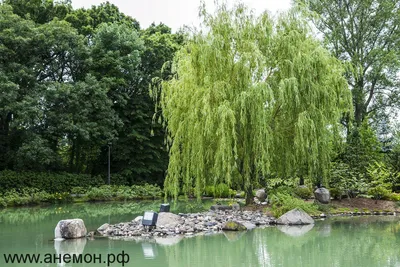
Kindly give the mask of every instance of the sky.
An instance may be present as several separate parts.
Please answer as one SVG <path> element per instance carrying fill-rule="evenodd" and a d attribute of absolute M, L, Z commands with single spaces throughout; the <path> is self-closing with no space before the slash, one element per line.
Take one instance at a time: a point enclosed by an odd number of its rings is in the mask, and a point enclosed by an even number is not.
<path fill-rule="evenodd" d="M 199 25 L 198 12 L 198 8 L 200 4 L 200 0 L 107 0 L 111 3 L 117 6 L 121 12 L 134 18 L 139 21 L 141 28 L 147 28 L 153 21 L 157 24 L 161 22 L 172 28 L 173 31 L 176 31 L 184 25 L 197 27 Z M 280 11 L 284 11 L 290 8 L 291 4 L 291 0 L 240 0 L 244 3 L 258 14 L 268 9 L 273 14 Z M 89 8 L 93 5 L 98 5 L 106 0 L 72 0 L 72 4 L 74 8 L 80 8 L 82 7 Z M 214 4 L 214 0 L 204 0 L 206 4 L 207 9 L 213 11 Z M 235 3 L 235 0 L 227 0 L 228 4 Z"/>

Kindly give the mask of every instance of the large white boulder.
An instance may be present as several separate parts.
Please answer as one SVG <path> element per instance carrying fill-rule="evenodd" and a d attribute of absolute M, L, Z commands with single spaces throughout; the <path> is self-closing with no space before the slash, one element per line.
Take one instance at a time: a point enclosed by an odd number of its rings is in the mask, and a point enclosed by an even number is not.
<path fill-rule="evenodd" d="M 84 223 L 82 219 L 70 219 L 66 220 L 63 220 L 59 221 L 55 229 L 55 239 L 74 239 L 84 237 L 86 237 L 87 233 L 87 230 Z"/>
<path fill-rule="evenodd" d="M 276 222 L 277 224 L 288 225 L 299 225 L 314 224 L 314 220 L 305 212 L 301 209 L 296 208 L 284 214 L 281 217 L 280 216 Z"/>

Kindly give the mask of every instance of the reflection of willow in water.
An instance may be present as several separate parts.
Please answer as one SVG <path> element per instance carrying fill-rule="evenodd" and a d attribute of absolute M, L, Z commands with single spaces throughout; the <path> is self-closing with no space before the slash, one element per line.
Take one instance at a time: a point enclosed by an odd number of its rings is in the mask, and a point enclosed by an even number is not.
<path fill-rule="evenodd" d="M 46 220 L 55 216 L 61 216 L 65 218 L 69 217 L 73 218 L 80 217 L 93 218 L 110 216 L 115 217 L 122 215 L 120 214 L 142 215 L 145 210 L 153 210 L 158 211 L 160 206 L 160 200 L 156 201 L 137 201 L 123 202 L 101 203 L 77 203 L 73 204 L 44 206 L 42 207 L 25 207 L 0 209 L 0 222 L 4 222 L 14 224 L 34 223 Z M 198 212 L 206 210 L 210 207 L 213 202 L 211 201 L 200 202 L 190 201 L 171 202 L 171 212 Z"/>
<path fill-rule="evenodd" d="M 370 266 L 378 266 L 387 267 L 400 265 L 400 223 L 398 218 L 390 217 L 363 217 L 359 218 L 341 218 L 323 222 L 319 222 L 311 229 L 307 229 L 301 233 L 296 228 L 295 235 L 285 229 L 283 233 L 276 227 L 265 229 L 256 229 L 239 236 L 222 235 L 197 237 L 183 240 L 175 246 L 163 247 L 165 251 L 167 266 L 173 267 L 182 266 L 206 267 L 217 266 L 231 267 L 242 266 L 262 267 L 267 266 L 281 266 L 285 267 L 300 266 L 333 266 L 337 267 Z"/>
<path fill-rule="evenodd" d="M 292 237 L 285 234 L 274 228 L 267 232 L 259 232 L 260 236 L 259 240 L 258 247 L 267 247 L 271 260 L 272 266 L 383 266 L 399 266 L 400 262 L 400 223 L 390 223 L 394 218 L 387 218 L 362 217 L 360 218 L 341 219 L 328 222 L 317 223 L 313 230 L 299 237 Z M 375 221 L 372 225 L 371 221 Z"/>
<path fill-rule="evenodd" d="M 168 264 L 165 266 L 174 267 L 186 267 L 188 266 L 195 267 L 206 266 L 204 267 L 221 266 L 227 267 L 240 266 L 246 267 L 249 266 L 269 266 L 266 261 L 268 258 L 267 252 L 260 248 L 256 249 L 257 235 L 254 234 L 254 230 L 242 235 L 239 233 L 230 233 L 228 241 L 226 236 L 222 234 L 211 236 L 200 236 L 192 238 L 186 238 L 176 245 L 172 246 L 164 247 Z M 238 234 L 238 238 L 233 237 L 234 234 Z"/>

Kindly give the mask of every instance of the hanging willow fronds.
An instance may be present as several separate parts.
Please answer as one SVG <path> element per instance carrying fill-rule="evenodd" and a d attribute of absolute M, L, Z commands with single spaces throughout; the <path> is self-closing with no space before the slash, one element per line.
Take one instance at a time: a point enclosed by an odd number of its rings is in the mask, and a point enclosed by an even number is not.
<path fill-rule="evenodd" d="M 328 167 L 331 144 L 338 132 L 338 123 L 340 115 L 351 107 L 351 98 L 341 64 L 333 57 L 311 36 L 307 25 L 301 17 L 293 12 L 282 16 L 275 22 L 266 12 L 257 18 L 241 4 L 230 10 L 221 4 L 214 16 L 202 11 L 206 31 L 196 33 L 177 55 L 174 64 L 176 75 L 172 80 L 162 82 L 162 89 L 157 97 L 167 129 L 170 160 L 165 184 L 166 194 L 177 197 L 181 189 L 188 193 L 193 187 L 199 198 L 206 185 L 223 182 L 229 185 L 250 190 L 259 176 L 274 172 L 284 176 L 292 175 L 301 167 L 307 166 L 308 174 L 314 176 L 323 175 Z"/>

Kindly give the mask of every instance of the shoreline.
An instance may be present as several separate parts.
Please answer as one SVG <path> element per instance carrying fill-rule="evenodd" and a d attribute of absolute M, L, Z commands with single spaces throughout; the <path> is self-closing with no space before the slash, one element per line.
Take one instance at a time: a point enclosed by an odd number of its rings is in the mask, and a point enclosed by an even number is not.
<path fill-rule="evenodd" d="M 159 238 L 188 237 L 217 234 L 229 232 L 245 232 L 257 228 L 261 228 L 279 226 L 276 222 L 277 218 L 266 214 L 266 213 L 258 210 L 254 211 L 244 210 L 219 210 L 214 211 L 210 211 L 195 213 L 183 213 L 175 214 L 168 212 L 159 213 L 159 215 L 168 214 L 168 218 L 158 222 L 156 227 L 148 232 L 141 223 L 140 216 L 129 222 L 123 222 L 115 224 L 110 224 L 106 223 L 102 225 L 96 230 L 91 232 L 91 236 L 98 237 L 105 237 L 115 239 L 131 239 L 133 240 Z M 326 214 L 322 213 L 318 216 L 311 216 L 314 220 L 319 221 L 331 218 L 340 217 L 356 217 L 379 216 L 397 216 L 397 212 L 351 212 L 347 213 Z M 234 221 L 246 227 L 242 231 L 225 229 L 224 228 L 227 222 Z M 301 228 L 310 226 L 306 224 L 304 225 L 281 225 L 286 227 Z"/>

